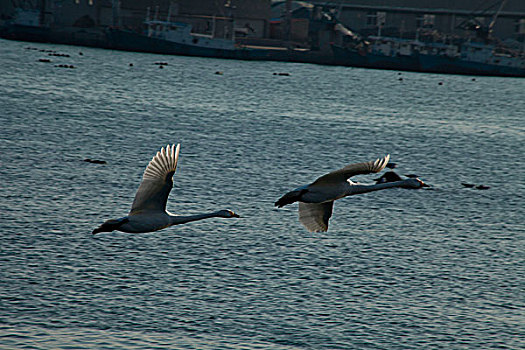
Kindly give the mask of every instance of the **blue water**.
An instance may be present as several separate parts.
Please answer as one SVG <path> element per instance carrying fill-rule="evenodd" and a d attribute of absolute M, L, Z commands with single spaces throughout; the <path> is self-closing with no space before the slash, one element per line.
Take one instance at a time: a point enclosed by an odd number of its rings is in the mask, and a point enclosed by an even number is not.
<path fill-rule="evenodd" d="M 525 347 L 524 175 L 525 133 L 525 79 L 439 75 L 272 62 L 251 62 L 143 54 L 1 40 L 0 45 L 0 179 L 0 242 L 0 349 L 517 349 Z M 308 233 L 297 220 L 297 204 L 277 210 L 272 203 L 285 192 L 350 163 L 372 160 L 389 153 L 400 174 L 416 173 L 433 187 L 428 190 L 393 189 L 337 200 L 328 233 Z M 181 155 L 167 209 L 182 215 L 225 209 L 237 211 L 241 219 L 212 219 L 138 235 L 115 232 L 92 237 L 91 231 L 106 219 L 126 216 L 145 167 L 157 150 L 169 143 L 181 143 Z M 55 57 L 26 47 L 54 50 L 72 57 Z M 489 190 L 466 189 L 460 182 L 488 185 Z M 104 160 L 106 165 L 83 162 L 85 158 Z M 371 183 L 375 174 L 353 179 Z M 153 63 L 160 61 L 170 63 L 163 70 Z M 73 64 L 76 69 L 59 68 L 57 64 Z M 41 58 L 51 58 L 52 63 L 37 62 Z"/>

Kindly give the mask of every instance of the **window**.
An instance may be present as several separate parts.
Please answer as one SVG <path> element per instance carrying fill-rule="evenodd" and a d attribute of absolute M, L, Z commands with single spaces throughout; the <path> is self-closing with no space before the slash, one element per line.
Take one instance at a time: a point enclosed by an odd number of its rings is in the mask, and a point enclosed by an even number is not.
<path fill-rule="evenodd" d="M 485 19 L 486 21 L 485 17 L 475 17 L 475 21 L 480 24 L 482 25 L 485 24 Z"/>
<path fill-rule="evenodd" d="M 525 18 L 524 18 L 516 21 L 516 33 L 519 34 L 525 34 Z"/>
<path fill-rule="evenodd" d="M 377 25 L 382 26 L 384 26 L 386 23 L 386 12 L 377 12 L 376 15 L 377 21 Z"/>
<path fill-rule="evenodd" d="M 369 11 L 367 14 L 367 26 L 376 26 L 377 24 L 377 14 L 378 13 Z"/>
<path fill-rule="evenodd" d="M 417 28 L 433 28 L 435 23 L 435 15 L 429 14 L 425 14 L 416 18 L 416 24 Z"/>
<path fill-rule="evenodd" d="M 386 12 L 381 12 L 369 11 L 367 14 L 367 26 L 375 27 L 378 26 L 384 26 L 386 21 Z"/>
<path fill-rule="evenodd" d="M 425 14 L 424 17 L 424 26 L 431 27 L 433 27 L 435 23 L 435 15 Z"/>

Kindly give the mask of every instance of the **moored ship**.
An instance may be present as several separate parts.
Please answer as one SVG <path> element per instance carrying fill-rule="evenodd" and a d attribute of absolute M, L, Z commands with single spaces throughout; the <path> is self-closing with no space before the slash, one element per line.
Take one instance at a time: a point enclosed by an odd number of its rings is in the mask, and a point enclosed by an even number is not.
<path fill-rule="evenodd" d="M 439 73 L 477 75 L 525 77 L 525 54 L 488 43 L 467 41 L 457 44 L 429 43 L 416 40 L 411 41 L 396 38 L 378 37 L 369 37 L 366 42 L 347 47 L 336 45 L 331 46 L 334 52 L 334 63 L 342 65 L 382 69 Z"/>
<path fill-rule="evenodd" d="M 132 51 L 147 52 L 163 54 L 181 55 L 235 59 L 260 60 L 284 60 L 290 55 L 285 48 L 277 47 L 258 47 L 243 45 L 236 43 L 234 36 L 227 38 L 216 37 L 214 31 L 210 34 L 192 33 L 192 24 L 180 22 L 153 20 L 145 20 L 146 29 L 142 33 L 116 28 L 109 28 L 107 34 L 109 47 L 114 49 Z"/>

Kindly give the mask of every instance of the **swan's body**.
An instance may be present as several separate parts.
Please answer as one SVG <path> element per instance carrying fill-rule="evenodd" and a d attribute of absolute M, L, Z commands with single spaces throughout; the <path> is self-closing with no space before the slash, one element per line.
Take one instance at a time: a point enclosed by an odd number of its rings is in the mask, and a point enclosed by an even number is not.
<path fill-rule="evenodd" d="M 347 196 L 365 193 L 390 188 L 400 187 L 405 188 L 419 188 L 428 186 L 418 179 L 409 179 L 390 182 L 386 182 L 369 185 L 355 183 L 349 180 L 350 177 L 361 174 L 377 173 L 384 169 L 387 164 L 389 159 L 389 154 L 386 157 L 369 162 L 359 163 L 349 165 L 341 169 L 322 176 L 309 185 L 300 187 L 286 194 L 275 203 L 276 206 L 281 207 L 295 202 L 299 202 L 299 221 L 311 232 L 323 232 L 328 230 L 328 223 L 332 213 L 334 201 Z"/>
<path fill-rule="evenodd" d="M 210 213 L 187 216 L 180 216 L 172 214 L 166 210 L 166 205 L 169 194 L 173 186 L 173 182 L 172 178 L 176 170 L 180 149 L 180 145 L 168 145 L 156 154 L 146 168 L 140 185 L 138 189 L 129 214 L 125 217 L 106 221 L 98 228 L 91 233 L 95 234 L 101 232 L 110 232 L 114 230 L 131 233 L 139 233 L 150 232 L 160 230 L 170 226 L 208 218 L 217 217 L 231 218 L 240 216 L 229 210 L 222 210 Z"/>

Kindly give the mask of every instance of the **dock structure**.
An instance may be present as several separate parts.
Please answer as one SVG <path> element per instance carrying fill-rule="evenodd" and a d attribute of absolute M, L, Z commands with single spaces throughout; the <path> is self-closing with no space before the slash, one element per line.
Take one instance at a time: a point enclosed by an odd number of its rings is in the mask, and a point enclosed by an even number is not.
<path fill-rule="evenodd" d="M 447 0 L 421 0 L 416 4 L 410 0 L 358 0 L 320 1 L 220 0 L 110 0 L 72 0 L 55 7 L 49 0 L 41 0 L 9 10 L 9 6 L 0 6 L 0 36 L 9 39 L 89 46 L 121 50 L 236 59 L 285 61 L 427 72 L 513 76 L 525 76 L 525 2 L 521 0 L 458 0 L 452 4 Z M 1 5 L 11 0 L 0 0 Z"/>

